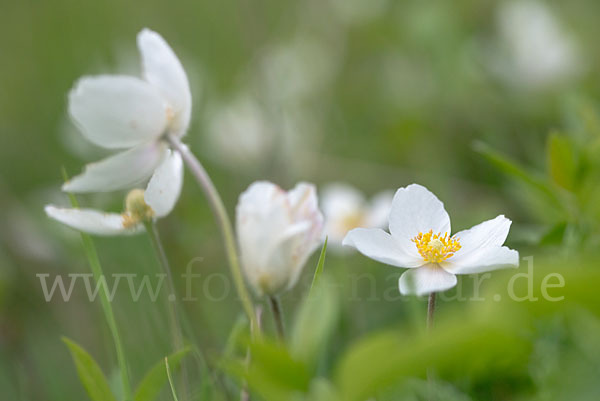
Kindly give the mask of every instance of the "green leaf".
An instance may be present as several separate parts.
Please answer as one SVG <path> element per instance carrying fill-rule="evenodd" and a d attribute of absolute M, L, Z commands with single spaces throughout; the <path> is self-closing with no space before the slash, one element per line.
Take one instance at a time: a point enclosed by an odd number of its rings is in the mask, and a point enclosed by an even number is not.
<path fill-rule="evenodd" d="M 330 335 L 337 322 L 339 310 L 337 291 L 328 279 L 328 276 L 323 276 L 304 300 L 296 317 L 290 339 L 290 351 L 293 357 L 304 362 L 309 367 L 313 367 L 317 364 L 319 356 L 322 355 Z"/>
<path fill-rule="evenodd" d="M 552 189 L 545 180 L 527 171 L 516 163 L 505 156 L 493 150 L 486 144 L 482 142 L 475 142 L 473 149 L 481 154 L 493 165 L 508 175 L 518 180 L 526 185 L 537 193 L 544 197 L 548 202 L 562 210 L 563 206 Z"/>
<path fill-rule="evenodd" d="M 576 184 L 576 180 L 577 166 L 575 154 L 572 143 L 566 136 L 555 133 L 551 133 L 548 138 L 547 143 L 547 166 L 549 174 L 553 181 L 559 186 L 570 191 L 574 191 Z"/>
<path fill-rule="evenodd" d="M 231 374 L 247 382 L 249 387 L 266 401 L 288 401 L 300 394 L 309 392 L 310 376 L 304 363 L 293 358 L 288 351 L 280 342 L 270 342 L 266 340 L 250 343 L 251 358 L 249 362 L 244 359 L 228 360 L 224 361 L 223 368 Z"/>
<path fill-rule="evenodd" d="M 309 293 L 309 294 L 313 292 L 313 289 L 318 282 L 319 279 L 323 271 L 328 241 L 328 237 L 326 237 L 321 251 L 313 279 Z"/>
<path fill-rule="evenodd" d="M 165 364 L 164 360 L 162 360 L 155 364 L 145 376 L 140 383 L 135 393 L 134 400 L 137 401 L 152 401 L 157 397 L 168 379 L 165 370 Z M 190 352 L 190 348 L 188 347 L 168 356 L 168 360 L 171 367 L 175 370 L 180 364 L 182 359 Z"/>
<path fill-rule="evenodd" d="M 346 401 L 362 401 L 373 397 L 380 391 L 403 382 L 408 377 L 425 376 L 427 369 L 433 369 L 442 377 L 454 378 L 469 377 L 474 379 L 504 372 L 523 372 L 527 369 L 529 346 L 526 340 L 520 337 L 520 321 L 515 313 L 512 321 L 495 322 L 489 314 L 482 314 L 476 319 L 463 317 L 459 325 L 452 319 L 440 320 L 431 334 L 427 336 L 408 332 L 399 331 L 379 333 L 360 341 L 349 349 L 339 363 L 336 370 L 336 384 L 341 394 L 340 398 Z"/>
<path fill-rule="evenodd" d="M 77 344 L 68 338 L 63 337 L 62 339 L 69 349 L 75 364 L 80 380 L 89 396 L 94 401 L 117 401 L 111 391 L 106 378 L 97 363 L 90 354 Z"/>

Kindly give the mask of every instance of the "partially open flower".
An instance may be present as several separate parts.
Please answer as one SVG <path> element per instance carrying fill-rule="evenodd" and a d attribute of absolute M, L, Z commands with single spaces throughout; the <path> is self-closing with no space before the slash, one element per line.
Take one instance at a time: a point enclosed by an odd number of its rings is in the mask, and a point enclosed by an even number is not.
<path fill-rule="evenodd" d="M 191 95 L 187 76 L 179 60 L 164 39 L 155 32 L 145 29 L 138 34 L 137 41 L 142 58 L 143 78 L 120 75 L 105 75 L 81 78 L 69 95 L 69 113 L 85 138 L 96 145 L 111 149 L 123 149 L 127 150 L 87 166 L 83 173 L 74 177 L 63 185 L 63 190 L 70 192 L 102 192 L 132 188 L 149 178 L 165 157 L 168 146 L 162 139 L 167 134 L 180 137 L 185 134 L 189 125 L 191 113 Z"/>
<path fill-rule="evenodd" d="M 368 202 L 362 193 L 353 187 L 346 184 L 337 183 L 329 185 L 323 189 L 321 197 L 321 203 L 325 219 L 325 232 L 328 238 L 328 245 L 332 245 L 332 249 L 341 249 L 342 240 L 351 229 L 358 228 L 383 228 L 387 223 L 393 197 L 393 191 L 384 191 L 377 194 Z"/>
<path fill-rule="evenodd" d="M 181 156 L 178 152 L 167 151 L 165 158 L 154 172 L 145 190 L 139 189 L 134 189 L 129 192 L 126 198 L 125 212 L 121 213 L 108 213 L 92 209 L 62 208 L 51 205 L 46 206 L 45 210 L 48 216 L 75 229 L 88 233 L 98 235 L 119 235 L 132 234 L 142 231 L 144 222 L 157 218 L 163 217 L 169 214 L 177 202 L 181 190 L 183 179 L 183 168 Z"/>
<path fill-rule="evenodd" d="M 307 259 L 319 245 L 322 239 L 323 225 L 323 217 L 318 208 L 316 192 L 312 184 L 300 183 L 293 189 L 288 192 L 269 182 L 262 181 L 253 183 L 240 197 L 236 211 L 237 235 L 239 243 L 243 270 L 249 282 L 258 294 L 274 295 L 293 286 L 296 282 Z"/>
<path fill-rule="evenodd" d="M 422 295 L 449 289 L 457 284 L 456 274 L 467 274 L 480 273 L 507 267 L 518 267 L 519 261 L 518 252 L 502 246 L 509 232 L 511 221 L 502 215 L 450 236 L 450 219 L 441 201 L 423 186 L 412 184 L 397 191 L 394 197 L 389 219 L 390 234 L 380 229 L 369 229 L 357 228 L 348 233 L 343 241 L 344 245 L 352 246 L 365 255 L 382 263 L 411 269 L 403 273 L 399 281 L 400 293 Z"/>

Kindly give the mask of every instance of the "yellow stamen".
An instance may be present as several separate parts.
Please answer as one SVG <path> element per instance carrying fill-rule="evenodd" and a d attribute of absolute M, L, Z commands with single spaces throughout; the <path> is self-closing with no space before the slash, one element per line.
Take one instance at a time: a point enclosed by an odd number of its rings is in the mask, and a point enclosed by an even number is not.
<path fill-rule="evenodd" d="M 433 230 L 431 230 L 424 234 L 421 232 L 411 240 L 415 243 L 420 254 L 426 262 L 433 263 L 439 263 L 444 261 L 453 256 L 457 251 L 461 249 L 459 238 L 451 237 L 446 233 L 442 235 L 441 233 L 433 234 Z"/>

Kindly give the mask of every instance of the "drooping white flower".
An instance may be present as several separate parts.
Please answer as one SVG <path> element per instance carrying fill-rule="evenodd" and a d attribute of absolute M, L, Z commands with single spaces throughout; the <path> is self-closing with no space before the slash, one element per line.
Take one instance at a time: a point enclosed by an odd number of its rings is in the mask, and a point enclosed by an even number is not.
<path fill-rule="evenodd" d="M 74 177 L 63 185 L 63 190 L 70 192 L 104 192 L 131 188 L 147 180 L 168 154 L 168 145 L 163 139 L 167 133 L 179 137 L 185 134 L 189 125 L 191 113 L 191 95 L 187 76 L 178 58 L 163 38 L 155 32 L 145 29 L 136 36 L 143 67 L 143 78 L 120 75 L 105 75 L 81 78 L 69 94 L 69 114 L 85 138 L 96 145 L 110 149 L 127 149 L 122 152 L 87 166 L 83 173 Z"/>
<path fill-rule="evenodd" d="M 389 191 L 384 191 L 376 195 L 368 202 L 362 193 L 355 188 L 346 184 L 338 183 L 328 185 L 323 189 L 321 197 L 321 204 L 325 219 L 325 232 L 328 238 L 328 244 L 333 245 L 332 249 L 341 249 L 342 240 L 351 229 L 358 228 L 383 228 L 387 224 L 389 212 L 392 202 L 393 196 L 393 192 Z"/>
<path fill-rule="evenodd" d="M 558 83 L 579 73 L 582 68 L 582 60 L 575 43 L 572 39 L 564 30 L 559 21 L 547 4 L 536 0 L 515 0 L 500 3 L 497 16 L 497 23 L 500 38 L 504 47 L 504 52 L 496 52 L 494 57 L 496 68 L 500 74 L 517 85 L 523 85 L 529 88 L 540 88 Z"/>
<path fill-rule="evenodd" d="M 480 273 L 507 267 L 518 267 L 519 259 L 518 252 L 503 246 L 512 222 L 502 215 L 451 236 L 450 219 L 441 201 L 423 186 L 413 184 L 396 191 L 389 217 L 389 233 L 379 229 L 371 229 L 357 228 L 348 233 L 342 244 L 354 247 L 366 256 L 383 263 L 399 267 L 410 268 L 400 276 L 399 287 L 401 293 L 422 295 L 434 292 L 444 291 L 455 286 L 457 282 L 456 274 L 467 274 Z"/>
<path fill-rule="evenodd" d="M 165 158 L 155 170 L 145 190 L 135 189 L 129 192 L 126 201 L 126 207 L 124 213 L 108 213 L 92 209 L 76 208 L 63 208 L 52 205 L 45 206 L 45 210 L 48 216 L 64 224 L 76 229 L 90 234 L 107 236 L 132 234 L 142 232 L 144 221 L 163 217 L 169 214 L 174 207 L 179 197 L 183 181 L 183 166 L 181 156 L 178 152 L 168 150 Z"/>
<path fill-rule="evenodd" d="M 323 218 L 318 208 L 316 192 L 313 185 L 301 182 L 288 192 L 269 182 L 261 181 L 254 183 L 240 196 L 236 211 L 237 234 L 240 250 L 242 266 L 248 281 L 258 294 L 274 295 L 293 286 L 297 281 L 303 267 L 308 258 L 319 245 L 322 240 Z"/>

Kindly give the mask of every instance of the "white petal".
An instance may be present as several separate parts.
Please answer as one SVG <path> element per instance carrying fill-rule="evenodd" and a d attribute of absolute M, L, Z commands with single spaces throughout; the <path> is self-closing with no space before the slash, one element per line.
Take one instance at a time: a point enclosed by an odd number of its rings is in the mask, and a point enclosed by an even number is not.
<path fill-rule="evenodd" d="M 163 217 L 169 214 L 174 207 L 179 197 L 183 181 L 183 165 L 181 155 L 176 151 L 170 151 L 167 156 L 155 171 L 148 184 L 144 196 L 145 202 L 152 208 L 157 217 Z"/>
<path fill-rule="evenodd" d="M 419 256 L 418 251 L 415 245 L 411 240 L 421 232 L 425 233 L 431 230 L 435 233 L 450 233 L 450 220 L 442 202 L 432 193 L 423 186 L 417 184 L 413 184 L 400 189 L 395 193 L 389 218 L 390 222 L 389 227 L 391 233 L 398 242 L 405 252 L 415 257 Z"/>
<path fill-rule="evenodd" d="M 469 229 L 458 232 L 454 236 L 459 238 L 461 248 L 452 258 L 452 262 L 459 264 L 461 259 L 468 256 L 468 254 L 478 249 L 493 246 L 502 246 L 508 235 L 511 224 L 511 221 L 502 215 L 500 215 L 495 218 L 481 223 Z"/>
<path fill-rule="evenodd" d="M 138 184 L 149 177 L 160 163 L 164 156 L 166 151 L 166 144 L 159 142 L 152 142 L 134 148 L 107 158 L 95 163 L 88 164 L 83 173 L 74 177 L 63 185 L 63 191 L 72 192 L 104 192 L 135 187 Z"/>
<path fill-rule="evenodd" d="M 318 241 L 311 241 L 308 245 L 306 239 L 310 234 L 311 226 L 310 222 L 305 221 L 288 227 L 278 238 L 277 242 L 272 244 L 271 249 L 266 250 L 267 257 L 267 261 L 263 268 L 259 279 L 262 291 L 268 294 L 275 294 L 283 290 L 291 288 L 296 282 L 307 260 L 318 245 Z"/>
<path fill-rule="evenodd" d="M 485 272 L 505 268 L 516 268 L 519 264 L 519 256 L 518 252 L 503 246 L 489 246 L 491 247 L 480 248 L 470 253 L 459 260 L 456 260 L 452 257 L 443 263 L 444 269 L 455 274 L 472 274 Z"/>
<path fill-rule="evenodd" d="M 406 295 L 410 294 L 423 295 L 429 294 L 433 292 L 439 292 L 444 291 L 453 287 L 457 284 L 457 279 L 455 275 L 446 271 L 437 265 L 429 264 L 418 268 L 405 271 L 399 279 L 399 289 L 402 295 Z"/>
<path fill-rule="evenodd" d="M 286 194 L 281 188 L 269 182 L 260 181 L 250 185 L 248 189 L 241 194 L 236 209 L 236 232 L 240 251 L 240 255 L 244 272 L 249 281 L 260 294 L 262 290 L 258 282 L 266 267 L 269 255 L 267 251 L 274 248 L 279 239 L 292 222 L 289 212 L 289 206 Z"/>
<path fill-rule="evenodd" d="M 167 120 L 167 104 L 156 88 L 141 79 L 127 76 L 98 76 L 81 78 L 69 95 L 69 112 L 85 137 L 93 143 L 106 148 L 122 148 L 131 147 L 158 138 L 165 131 Z"/>
<path fill-rule="evenodd" d="M 143 230 L 143 225 L 138 225 L 127 228 L 124 225 L 123 215 L 112 213 L 106 213 L 90 209 L 61 208 L 50 205 L 45 207 L 45 211 L 48 216 L 64 224 L 73 228 L 90 234 L 106 236 L 134 234 Z"/>
<path fill-rule="evenodd" d="M 171 132 L 176 135 L 180 136 L 184 135 L 189 125 L 191 113 L 191 95 L 187 76 L 179 60 L 171 48 L 163 38 L 157 33 L 148 29 L 144 29 L 138 34 L 137 41 L 142 59 L 144 77 L 147 81 L 156 86 L 167 100 L 174 114 L 174 118 L 170 126 Z"/>
<path fill-rule="evenodd" d="M 360 252 L 366 256 L 377 261 L 394 266 L 411 268 L 420 266 L 424 263 L 422 259 L 406 253 L 395 238 L 381 229 L 371 229 L 357 228 L 350 231 L 343 240 L 342 244 L 346 246 L 353 246 Z"/>

